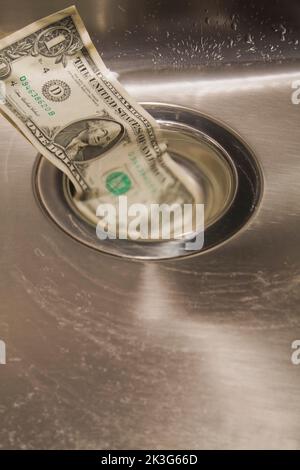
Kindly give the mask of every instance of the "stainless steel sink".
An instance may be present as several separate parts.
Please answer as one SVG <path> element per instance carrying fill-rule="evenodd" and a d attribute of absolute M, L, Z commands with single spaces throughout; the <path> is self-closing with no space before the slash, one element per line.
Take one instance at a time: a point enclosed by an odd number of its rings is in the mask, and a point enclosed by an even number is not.
<path fill-rule="evenodd" d="M 7 364 L 0 367 L 0 448 L 79 448 L 132 449 L 273 448 L 300 448 L 300 367 L 291 363 L 291 341 L 300 338 L 300 252 L 298 247 L 300 228 L 300 132 L 300 107 L 291 103 L 292 81 L 300 79 L 300 2 L 236 1 L 138 1 L 87 0 L 76 2 L 79 10 L 104 60 L 132 95 L 142 102 L 159 102 L 191 108 L 233 130 L 255 155 L 263 172 L 264 189 L 258 210 L 243 228 L 229 240 L 212 250 L 188 258 L 163 261 L 135 261 L 97 252 L 69 237 L 46 216 L 35 199 L 32 176 L 37 153 L 4 118 L 0 121 L 1 157 L 0 161 L 1 261 L 0 339 L 7 345 Z M 70 3 L 59 0 L 49 2 L 1 0 L 0 34 L 5 35 Z"/>

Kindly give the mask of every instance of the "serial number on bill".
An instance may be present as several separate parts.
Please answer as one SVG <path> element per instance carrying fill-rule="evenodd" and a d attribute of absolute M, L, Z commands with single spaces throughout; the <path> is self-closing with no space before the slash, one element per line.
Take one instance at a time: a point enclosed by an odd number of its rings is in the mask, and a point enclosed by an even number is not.
<path fill-rule="evenodd" d="M 193 465 L 197 464 L 197 456 L 190 454 L 147 454 L 143 456 L 117 456 L 109 454 L 106 456 L 102 456 L 100 461 L 102 465 L 123 465 L 127 466 L 131 468 L 138 464 L 159 465 Z"/>

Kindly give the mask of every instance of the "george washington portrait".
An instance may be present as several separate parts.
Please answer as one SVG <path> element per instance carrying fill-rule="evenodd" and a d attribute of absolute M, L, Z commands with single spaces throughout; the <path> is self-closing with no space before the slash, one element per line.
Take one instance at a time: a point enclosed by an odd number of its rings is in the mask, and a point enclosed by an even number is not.
<path fill-rule="evenodd" d="M 94 119 L 79 121 L 68 126 L 61 130 L 55 137 L 55 142 L 64 148 L 66 153 L 71 160 L 78 162 L 82 162 L 97 158 L 102 154 L 114 146 L 121 139 L 124 134 L 124 129 L 122 125 L 112 120 L 98 118 L 100 119 Z"/>

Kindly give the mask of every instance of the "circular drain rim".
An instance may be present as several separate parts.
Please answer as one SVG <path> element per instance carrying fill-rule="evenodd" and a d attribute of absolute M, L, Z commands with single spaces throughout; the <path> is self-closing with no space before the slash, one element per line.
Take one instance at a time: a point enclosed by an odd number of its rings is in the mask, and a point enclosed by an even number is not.
<path fill-rule="evenodd" d="M 74 239 L 98 252 L 125 258 L 137 260 L 159 260 L 177 258 L 184 258 L 202 254 L 222 244 L 231 238 L 245 226 L 258 207 L 262 193 L 263 183 L 262 172 L 253 154 L 244 142 L 231 130 L 209 117 L 189 108 L 165 103 L 147 103 L 140 103 L 157 121 L 184 125 L 195 130 L 217 146 L 234 167 L 237 179 L 237 185 L 234 197 L 226 212 L 214 223 L 205 230 L 203 248 L 197 251 L 185 251 L 185 240 L 178 240 L 150 242 L 123 240 L 99 240 L 96 236 L 96 230 L 79 216 L 77 212 L 71 208 L 65 193 L 64 174 L 43 157 L 39 156 L 34 169 L 33 178 L 34 191 L 38 202 L 43 211 L 66 233 Z"/>

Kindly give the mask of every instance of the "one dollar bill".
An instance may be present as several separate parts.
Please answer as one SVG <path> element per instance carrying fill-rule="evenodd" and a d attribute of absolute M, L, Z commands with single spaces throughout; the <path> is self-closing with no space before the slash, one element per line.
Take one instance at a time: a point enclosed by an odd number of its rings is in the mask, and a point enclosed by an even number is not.
<path fill-rule="evenodd" d="M 129 95 L 101 60 L 75 7 L 71 7 L 40 20 L 0 41 L 0 78 L 2 94 L 0 109 L 34 146 L 43 155 L 67 175 L 74 185 L 78 194 L 90 194 L 92 203 L 110 202 L 118 196 L 126 194 L 130 202 L 150 203 L 154 202 L 193 203 L 197 200 L 197 191 L 183 177 L 179 167 L 168 155 L 165 142 L 158 138 L 159 126 L 152 116 Z"/>

